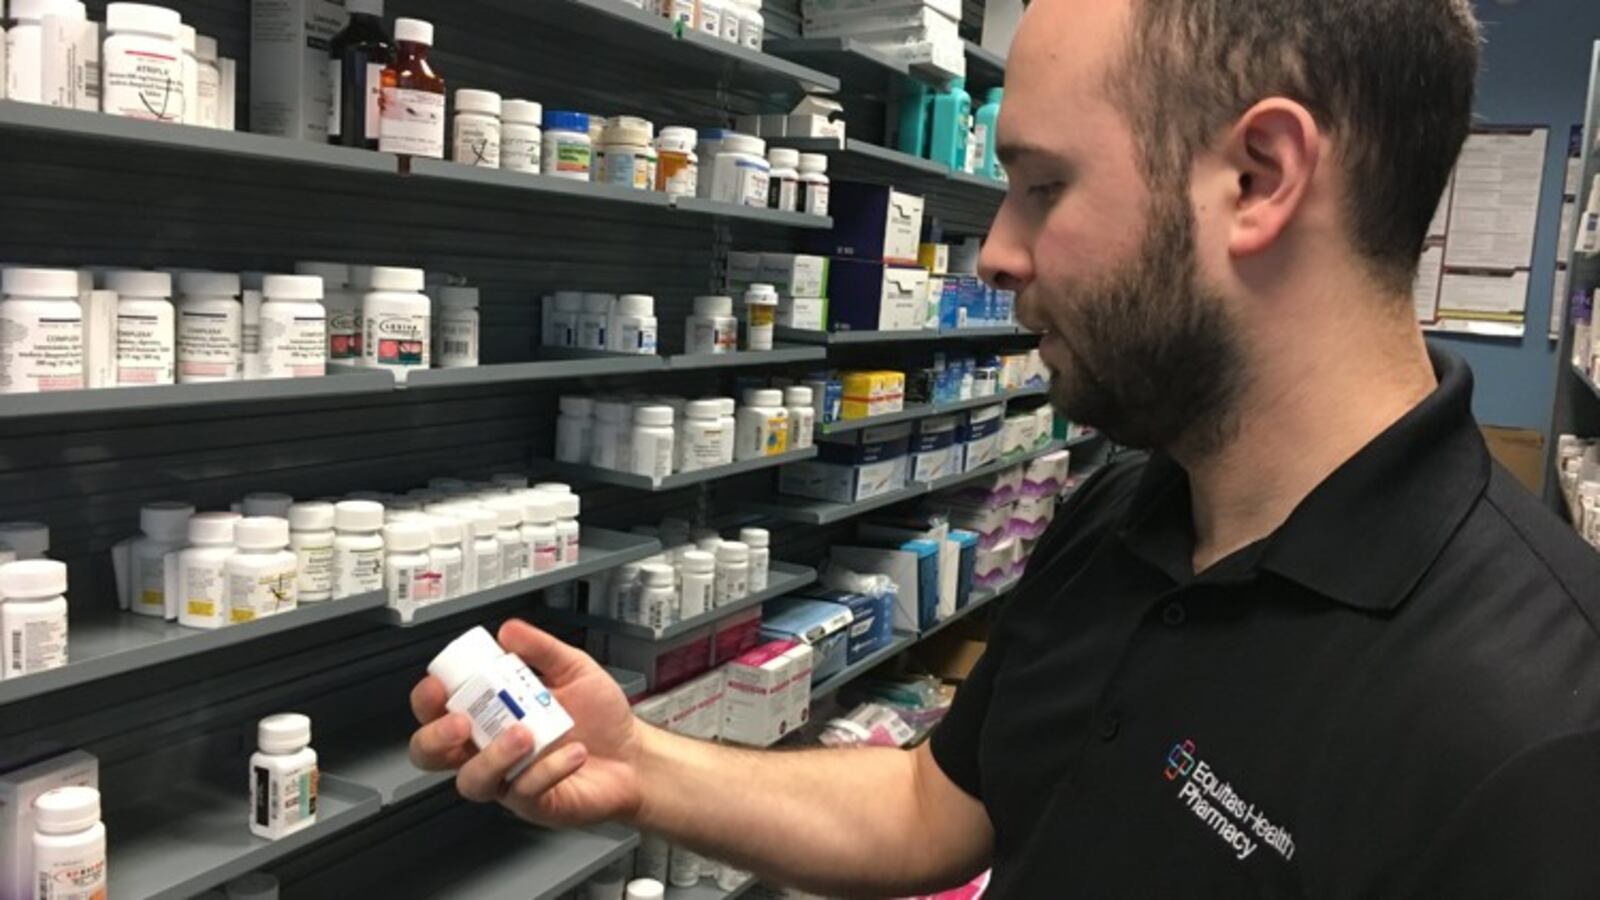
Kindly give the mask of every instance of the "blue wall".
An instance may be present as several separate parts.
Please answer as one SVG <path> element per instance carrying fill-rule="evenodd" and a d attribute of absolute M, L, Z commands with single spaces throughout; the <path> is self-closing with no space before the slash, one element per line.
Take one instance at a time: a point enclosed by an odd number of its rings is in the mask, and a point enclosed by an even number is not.
<path fill-rule="evenodd" d="M 1511 7 L 1492 0 L 1477 0 L 1478 13 L 1485 24 L 1487 43 L 1478 92 L 1478 118 L 1485 124 L 1547 124 L 1551 130 L 1544 194 L 1541 203 L 1524 338 L 1518 341 L 1435 335 L 1429 337 L 1463 354 L 1476 373 L 1476 414 L 1482 424 L 1549 430 L 1555 379 L 1555 344 L 1547 337 L 1570 127 L 1582 124 L 1593 44 L 1600 35 L 1600 3 L 1595 0 L 1522 0 Z"/>

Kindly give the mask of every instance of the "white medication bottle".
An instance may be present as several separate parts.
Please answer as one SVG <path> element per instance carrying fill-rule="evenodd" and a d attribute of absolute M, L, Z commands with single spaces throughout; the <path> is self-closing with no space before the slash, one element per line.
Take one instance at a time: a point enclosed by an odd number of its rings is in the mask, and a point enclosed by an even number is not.
<path fill-rule="evenodd" d="M 736 352 L 738 342 L 738 323 L 733 314 L 733 301 L 730 296 L 696 296 L 693 301 L 693 314 L 687 318 L 685 332 L 685 352 L 689 354 L 715 354 Z"/>
<path fill-rule="evenodd" d="M 831 184 L 826 172 L 828 163 L 826 154 L 818 153 L 801 153 L 799 163 L 801 191 L 800 211 L 812 215 L 825 216 L 829 214 L 829 196 Z"/>
<path fill-rule="evenodd" d="M 696 25 L 698 30 L 710 36 L 721 39 L 722 31 L 722 19 L 724 11 L 724 5 L 723 0 L 697 0 L 697 20 Z"/>
<path fill-rule="evenodd" d="M 603 351 L 610 349 L 609 328 L 612 310 L 618 300 L 614 295 L 599 293 L 587 293 L 582 296 L 582 310 L 577 321 L 577 346 L 582 349 Z"/>
<path fill-rule="evenodd" d="M 325 310 L 328 345 L 327 359 L 329 364 L 347 366 L 360 365 L 362 292 L 351 286 L 351 267 L 343 263 L 306 261 L 297 263 L 295 268 L 297 274 L 320 277 L 323 281 L 323 305 Z"/>
<path fill-rule="evenodd" d="M 118 294 L 116 337 L 116 369 L 118 386 L 143 386 L 175 383 L 176 363 L 175 310 L 171 301 L 172 281 L 170 273 L 149 271 L 114 271 L 107 274 L 106 285 Z"/>
<path fill-rule="evenodd" d="M 393 521 L 385 525 L 382 530 L 385 547 L 384 582 L 389 607 L 398 611 L 403 621 L 411 621 L 416 609 L 439 600 L 440 577 L 431 570 L 429 553 L 432 542 L 431 522 L 424 521 Z"/>
<path fill-rule="evenodd" d="M 475 367 L 479 365 L 480 349 L 480 293 L 478 288 L 466 286 L 444 286 L 439 290 L 440 316 L 435 328 L 435 343 L 434 364 L 440 368 Z"/>
<path fill-rule="evenodd" d="M 588 464 L 593 430 L 593 403 L 588 397 L 574 396 L 562 396 L 559 400 L 559 415 L 557 421 L 555 456 L 558 461 L 579 464 Z"/>
<path fill-rule="evenodd" d="M 715 558 L 713 554 L 699 550 L 692 550 L 682 553 L 680 571 L 680 615 L 683 620 L 692 619 L 715 607 L 714 583 L 715 579 Z"/>
<path fill-rule="evenodd" d="M 84 318 L 79 303 L 78 273 L 69 269 L 7 269 L 0 273 L 0 347 L 0 394 L 49 392 L 82 389 L 85 384 Z"/>
<path fill-rule="evenodd" d="M 239 511 L 245 516 L 286 518 L 294 501 L 290 495 L 278 492 L 261 491 L 248 493 L 240 500 Z"/>
<path fill-rule="evenodd" d="M 635 411 L 632 431 L 631 472 L 658 480 L 672 475 L 675 437 L 673 425 L 674 415 L 671 406 L 642 406 Z"/>
<path fill-rule="evenodd" d="M 723 426 L 721 415 L 721 404 L 717 399 L 691 401 L 686 406 L 686 414 L 681 426 L 680 438 L 677 444 L 677 470 L 686 472 L 715 467 L 722 464 Z"/>
<path fill-rule="evenodd" d="M 14 553 L 17 560 L 39 559 L 45 557 L 49 551 L 49 530 L 45 524 L 33 522 L 2 522 L 0 526 L 0 549 L 5 549 Z"/>
<path fill-rule="evenodd" d="M 225 885 L 225 900 L 279 900 L 280 888 L 278 880 L 270 874 L 262 872 L 254 872 L 241 876 Z"/>
<path fill-rule="evenodd" d="M 254 835 L 270 840 L 282 839 L 316 823 L 319 775 L 317 753 L 310 747 L 311 723 L 307 716 L 295 712 L 265 717 L 258 723 L 258 750 L 250 759 L 250 830 Z"/>
<path fill-rule="evenodd" d="M 480 507 L 472 507 L 463 511 L 464 518 L 471 525 L 473 540 L 469 548 L 464 547 L 465 563 L 471 573 L 469 578 L 473 590 L 481 591 L 498 586 L 501 581 L 501 550 L 496 535 L 498 528 L 498 515 Z"/>
<path fill-rule="evenodd" d="M 542 144 L 542 131 L 540 127 L 542 116 L 542 107 L 539 103 L 521 99 L 507 99 L 502 105 L 502 117 L 500 151 L 500 167 L 506 170 L 538 175 L 541 170 Z"/>
<path fill-rule="evenodd" d="M 185 101 L 183 115 L 180 121 L 184 124 L 199 125 L 198 94 L 199 64 L 196 55 L 196 32 L 192 25 L 180 24 L 178 36 L 178 42 L 181 54 L 179 59 L 183 94 Z"/>
<path fill-rule="evenodd" d="M 202 629 L 217 629 L 229 623 L 228 594 L 225 564 L 235 553 L 235 529 L 241 515 L 231 512 L 207 512 L 193 515 L 188 522 L 188 547 L 177 553 L 176 576 L 169 589 L 177 592 L 178 622 L 183 626 Z"/>
<path fill-rule="evenodd" d="M 766 589 L 769 579 L 770 553 L 769 545 L 770 535 L 766 529 L 757 527 L 745 527 L 740 530 L 739 541 L 748 547 L 748 559 L 749 571 L 748 580 L 750 593 L 758 592 Z"/>
<path fill-rule="evenodd" d="M 731 44 L 741 45 L 741 33 L 742 18 L 739 13 L 739 0 L 723 0 L 724 4 L 720 35 L 721 39 Z"/>
<path fill-rule="evenodd" d="M 601 133 L 601 142 L 596 151 L 596 164 L 595 181 L 636 190 L 652 190 L 655 186 L 658 156 L 654 144 L 654 126 L 650 121 L 634 116 L 616 116 L 606 120 Z"/>
<path fill-rule="evenodd" d="M 628 471 L 632 455 L 631 430 L 632 408 L 628 403 L 616 401 L 593 401 L 594 420 L 590 438 L 590 450 L 589 463 L 594 466 L 619 471 Z"/>
<path fill-rule="evenodd" d="M 519 499 L 507 496 L 493 497 L 484 503 L 485 507 L 497 516 L 496 539 L 500 548 L 500 583 L 507 583 L 528 577 L 529 572 L 526 543 L 521 533 L 523 518 L 522 504 Z"/>
<path fill-rule="evenodd" d="M 548 492 L 531 489 L 521 495 L 524 520 L 521 531 L 528 558 L 529 575 L 540 574 L 554 570 L 558 566 L 561 550 L 556 526 L 558 497 Z"/>
<path fill-rule="evenodd" d="M 75 785 L 55 788 L 40 795 L 33 803 L 32 866 L 31 882 L 35 900 L 94 900 L 107 896 L 106 830 L 100 819 L 101 805 L 100 792 L 94 787 Z"/>
<path fill-rule="evenodd" d="M 784 399 L 788 415 L 789 431 L 788 449 L 793 450 L 811 447 L 814 442 L 814 427 L 815 419 L 812 388 L 805 386 L 789 386 L 784 389 Z"/>
<path fill-rule="evenodd" d="M 404 384 L 408 370 L 430 367 L 430 329 L 431 301 L 423 292 L 426 277 L 422 268 L 373 267 L 371 275 L 371 290 L 363 299 L 363 360 L 366 367 L 392 371 L 397 382 Z"/>
<path fill-rule="evenodd" d="M 748 545 L 737 541 L 723 541 L 717 546 L 714 591 L 715 606 L 722 606 L 747 596 L 750 591 L 749 577 L 750 571 Z"/>
<path fill-rule="evenodd" d="M 674 587 L 676 576 L 672 566 L 663 564 L 645 564 L 640 566 L 640 585 L 639 603 L 643 613 L 643 624 L 659 632 L 677 620 L 677 595 Z"/>
<path fill-rule="evenodd" d="M 740 34 L 740 43 L 749 50 L 761 52 L 764 39 L 764 17 L 761 12 L 761 0 L 742 0 L 738 7 L 741 19 Z"/>
<path fill-rule="evenodd" d="M 768 158 L 771 169 L 770 174 L 768 207 L 784 211 L 795 211 L 799 209 L 800 194 L 799 187 L 799 151 L 792 148 L 775 148 L 768 150 Z"/>
<path fill-rule="evenodd" d="M 102 52 L 102 110 L 109 115 L 177 123 L 185 118 L 186 98 L 184 94 L 183 55 L 178 39 L 181 25 L 181 16 L 174 10 L 148 4 L 116 2 L 106 5 L 106 26 L 108 35 Z"/>
<path fill-rule="evenodd" d="M 778 300 L 778 295 L 774 285 L 761 283 L 749 285 L 744 295 L 746 310 L 746 348 L 753 351 L 771 350 L 773 346 Z"/>
<path fill-rule="evenodd" d="M 557 518 L 556 525 L 559 548 L 558 566 L 563 567 L 578 564 L 581 556 L 581 528 L 578 521 L 580 510 L 580 498 L 571 492 L 557 496 Z"/>
<path fill-rule="evenodd" d="M 629 882 L 626 889 L 625 900 L 662 900 L 665 896 L 665 887 L 661 880 L 650 878 L 638 878 Z"/>
<path fill-rule="evenodd" d="M 746 391 L 743 405 L 738 408 L 736 458 L 741 461 L 780 454 L 787 449 L 788 427 L 787 412 L 783 406 L 783 393 L 776 389 L 752 389 Z"/>
<path fill-rule="evenodd" d="M 546 306 L 550 311 L 543 332 L 543 344 L 547 346 L 575 347 L 579 345 L 579 324 L 583 309 L 583 293 L 570 291 L 558 291 L 548 299 Z"/>
<path fill-rule="evenodd" d="M 637 601 L 640 587 L 640 563 L 625 563 L 612 571 L 607 582 L 607 605 L 610 617 L 618 621 L 636 624 L 643 624 L 643 616 Z"/>
<path fill-rule="evenodd" d="M 14 22 L 5 35 L 5 86 L 4 97 L 17 102 L 43 103 L 42 73 L 45 66 L 43 50 L 43 18 L 53 11 L 54 0 L 11 0 L 10 11 Z"/>
<path fill-rule="evenodd" d="M 652 355 L 657 353 L 658 322 L 654 314 L 654 299 L 651 295 L 635 294 L 624 294 L 618 298 L 612 313 L 608 333 L 611 350 L 622 353 Z"/>
<path fill-rule="evenodd" d="M 724 135 L 720 149 L 716 154 L 713 165 L 711 199 L 739 205 L 766 208 L 769 196 L 770 165 L 765 157 L 766 145 L 762 139 L 730 132 Z"/>
<path fill-rule="evenodd" d="M 590 118 L 586 113 L 548 109 L 543 115 L 542 149 L 540 166 L 542 173 L 569 180 L 590 181 L 593 159 L 593 141 L 590 135 Z"/>
<path fill-rule="evenodd" d="M 297 602 L 318 602 L 330 600 L 334 595 L 334 546 L 337 534 L 335 529 L 336 511 L 333 504 L 325 502 L 304 502 L 291 505 L 286 513 L 290 528 L 290 548 L 297 557 Z"/>
<path fill-rule="evenodd" d="M 113 559 L 123 597 L 123 606 L 136 614 L 177 620 L 177 597 L 167 598 L 165 556 L 183 548 L 187 539 L 189 519 L 195 514 L 194 506 L 186 503 L 162 501 L 141 506 L 139 517 L 142 536 L 113 547 Z"/>
<path fill-rule="evenodd" d="M 722 464 L 730 464 L 734 462 L 736 457 L 737 433 L 736 404 L 733 398 L 729 397 L 715 398 L 721 408 L 720 419 L 722 426 Z"/>
<path fill-rule="evenodd" d="M 289 548 L 289 523 L 285 519 L 270 517 L 244 517 L 235 524 L 235 553 L 226 560 L 224 568 L 227 579 L 227 599 L 230 623 L 243 623 L 294 610 L 297 605 L 297 557 Z"/>
<path fill-rule="evenodd" d="M 270 379 L 322 376 L 326 374 L 328 347 L 326 310 L 320 302 L 323 296 L 323 282 L 319 277 L 302 275 L 267 275 L 263 281 L 263 302 L 260 308 L 260 377 Z"/>
<path fill-rule="evenodd" d="M 198 64 L 197 77 L 197 88 L 194 98 L 194 104 L 197 108 L 197 119 L 193 124 L 214 129 L 220 127 L 221 76 L 217 38 L 198 34 L 196 38 L 195 55 Z"/>
<path fill-rule="evenodd" d="M 669 126 L 661 129 L 656 141 L 657 159 L 657 169 L 655 189 L 671 196 L 695 196 L 698 189 L 699 159 L 695 149 L 698 138 L 697 132 L 692 128 L 677 126 Z"/>
<path fill-rule="evenodd" d="M 449 600 L 462 596 L 466 591 L 466 583 L 461 523 L 457 519 L 435 515 L 431 522 L 431 545 L 429 551 L 429 569 L 438 576 L 438 601 Z"/>
<path fill-rule="evenodd" d="M 68 607 L 64 594 L 67 589 L 67 569 L 64 563 L 53 560 L 36 559 L 11 562 L 0 566 L 0 622 L 4 642 L 0 649 L 6 678 L 18 677 L 65 666 L 68 662 Z"/>
<path fill-rule="evenodd" d="M 680 845 L 672 845 L 669 857 L 669 883 L 676 888 L 689 888 L 698 885 L 702 874 L 702 866 L 705 861 L 691 850 Z M 730 9 L 727 17 L 732 17 L 732 10 Z"/>
<path fill-rule="evenodd" d="M 41 44 L 43 67 L 40 78 L 42 102 L 50 106 L 100 112 L 100 50 L 101 38 L 98 26 L 89 22 L 85 5 L 79 0 L 58 0 L 42 21 Z"/>
<path fill-rule="evenodd" d="M 429 663 L 428 671 L 442 682 L 448 694 L 447 709 L 467 715 L 471 719 L 473 742 L 480 750 L 489 746 L 503 730 L 520 722 L 531 733 L 535 747 L 505 777 L 512 781 L 542 753 L 573 728 L 573 720 L 519 656 L 505 652 L 483 627 L 479 626 L 456 638 Z"/>
<path fill-rule="evenodd" d="M 363 500 L 348 500 L 335 503 L 334 580 L 334 599 L 382 590 L 384 574 L 384 544 L 380 531 L 384 523 L 384 506 L 378 502 Z"/>
<path fill-rule="evenodd" d="M 458 89 L 455 94 L 455 113 L 452 136 L 452 159 L 457 162 L 483 168 L 500 168 L 502 97 L 493 91 L 470 89 Z"/>
<path fill-rule="evenodd" d="M 181 383 L 225 382 L 240 380 L 243 368 L 241 283 L 238 274 L 214 272 L 184 272 L 177 277 L 180 297 L 176 312 L 177 318 L 176 334 L 177 380 Z"/>

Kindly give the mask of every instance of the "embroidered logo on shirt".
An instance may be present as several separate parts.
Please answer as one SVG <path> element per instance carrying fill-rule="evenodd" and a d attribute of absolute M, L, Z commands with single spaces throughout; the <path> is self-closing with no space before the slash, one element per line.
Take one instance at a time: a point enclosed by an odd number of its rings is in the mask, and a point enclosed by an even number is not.
<path fill-rule="evenodd" d="M 1238 860 L 1242 861 L 1250 857 L 1261 844 L 1271 847 L 1286 861 L 1291 860 L 1295 850 L 1292 834 L 1286 829 L 1271 822 L 1263 811 L 1245 799 L 1203 759 L 1199 758 L 1193 740 L 1183 740 L 1173 745 L 1165 760 L 1164 777 L 1170 782 L 1182 782 L 1176 796 L 1204 825 L 1233 850 Z"/>

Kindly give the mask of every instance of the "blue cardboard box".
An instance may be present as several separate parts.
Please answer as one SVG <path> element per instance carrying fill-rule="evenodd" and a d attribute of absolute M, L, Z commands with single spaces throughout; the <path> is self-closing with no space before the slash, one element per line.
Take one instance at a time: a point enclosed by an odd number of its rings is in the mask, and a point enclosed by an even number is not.
<path fill-rule="evenodd" d="M 812 588 L 802 592 L 801 596 L 811 599 L 844 607 L 851 612 L 853 620 L 848 629 L 847 648 L 847 664 L 854 664 L 889 645 L 893 638 L 893 599 L 892 595 L 872 596 L 850 592 Z"/>
<path fill-rule="evenodd" d="M 853 613 L 837 604 L 788 596 L 766 604 L 760 633 L 764 640 L 795 640 L 811 645 L 814 656 L 813 684 L 818 683 L 839 672 L 848 664 L 848 645 Z"/>
<path fill-rule="evenodd" d="M 819 457 L 822 461 L 842 465 L 862 465 L 886 461 L 907 455 L 912 439 L 912 423 L 906 422 L 863 429 L 838 435 L 823 436 L 817 440 Z"/>
<path fill-rule="evenodd" d="M 919 251 L 925 204 L 924 199 L 886 186 L 836 179 L 831 185 L 828 207 L 834 223 L 830 230 L 806 233 L 809 252 L 838 258 L 897 263 L 914 266 L 919 264 Z"/>
<path fill-rule="evenodd" d="M 927 305 L 928 275 L 925 269 L 888 264 L 872 260 L 834 259 L 830 272 L 830 297 L 827 326 L 829 331 L 894 331 L 921 330 L 924 326 L 924 311 Z"/>

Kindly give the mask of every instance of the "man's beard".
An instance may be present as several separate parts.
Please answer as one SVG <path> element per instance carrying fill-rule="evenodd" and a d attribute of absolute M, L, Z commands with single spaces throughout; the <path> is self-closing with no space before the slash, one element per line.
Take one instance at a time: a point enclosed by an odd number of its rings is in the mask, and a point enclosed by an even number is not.
<path fill-rule="evenodd" d="M 1132 262 L 1090 284 L 1052 291 L 1036 284 L 1029 289 L 1045 294 L 1038 302 L 1042 308 L 1052 310 L 1064 330 L 1055 336 L 1066 344 L 1069 370 L 1057 373 L 1053 389 L 1054 401 L 1069 419 L 1101 429 L 1111 440 L 1127 446 L 1202 455 L 1214 451 L 1234 433 L 1236 401 L 1247 379 L 1244 354 L 1221 297 L 1199 279 L 1194 218 L 1183 190 L 1160 192 L 1172 200 L 1153 202 L 1142 250 Z"/>

